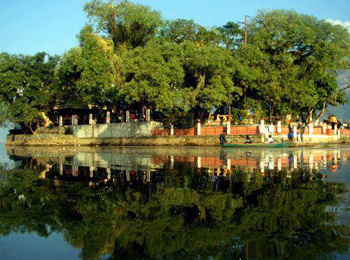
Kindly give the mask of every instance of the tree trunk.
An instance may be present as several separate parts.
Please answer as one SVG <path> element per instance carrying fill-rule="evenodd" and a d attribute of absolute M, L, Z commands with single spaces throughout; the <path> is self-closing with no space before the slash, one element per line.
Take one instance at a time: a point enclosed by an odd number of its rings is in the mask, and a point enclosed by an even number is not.
<path fill-rule="evenodd" d="M 324 114 L 326 111 L 326 104 L 324 101 L 323 106 L 323 107 L 319 114 L 316 118 L 316 122 L 318 120 L 320 120 L 320 119 Z"/>
<path fill-rule="evenodd" d="M 307 118 L 308 123 L 312 122 L 313 120 L 313 114 L 314 108 L 313 108 L 309 110 L 308 113 L 308 120 Z"/>

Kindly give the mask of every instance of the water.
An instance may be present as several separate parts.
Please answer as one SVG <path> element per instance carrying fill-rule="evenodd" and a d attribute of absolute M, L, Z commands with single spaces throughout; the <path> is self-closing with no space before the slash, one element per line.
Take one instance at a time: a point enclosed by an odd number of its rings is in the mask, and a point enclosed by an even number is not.
<path fill-rule="evenodd" d="M 211 259 L 321 259 L 350 259 L 350 197 L 348 192 L 350 185 L 350 146 L 336 146 L 326 148 L 246 149 L 194 148 L 151 147 L 105 148 L 72 147 L 64 148 L 11 148 L 6 151 L 1 146 L 0 201 L 0 259 L 38 259 Z"/>

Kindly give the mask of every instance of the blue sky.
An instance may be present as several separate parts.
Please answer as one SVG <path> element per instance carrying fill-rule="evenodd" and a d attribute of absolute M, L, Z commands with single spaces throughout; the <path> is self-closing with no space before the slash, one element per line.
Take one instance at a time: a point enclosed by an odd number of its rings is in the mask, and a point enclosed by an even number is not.
<path fill-rule="evenodd" d="M 86 0 L 0 0 L 0 52 L 4 51 L 15 54 L 33 54 L 40 51 L 45 51 L 51 54 L 60 54 L 77 45 L 76 36 L 87 21 L 85 14 L 82 9 Z M 135 2 L 151 6 L 152 9 L 160 11 L 165 19 L 169 19 L 182 18 L 191 19 L 200 24 L 206 26 L 219 26 L 224 24 L 228 21 L 244 21 L 244 15 L 255 16 L 258 9 L 291 9 L 301 13 L 315 16 L 320 19 L 331 19 L 340 23 L 347 23 L 349 26 L 350 16 L 350 0 L 136 0 Z"/>

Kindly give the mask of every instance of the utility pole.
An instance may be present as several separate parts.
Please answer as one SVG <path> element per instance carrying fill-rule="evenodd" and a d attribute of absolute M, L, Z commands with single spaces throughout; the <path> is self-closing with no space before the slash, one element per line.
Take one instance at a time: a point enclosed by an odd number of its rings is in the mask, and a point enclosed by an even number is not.
<path fill-rule="evenodd" d="M 244 43 L 246 47 L 247 41 L 247 15 L 245 15 L 245 32 Z"/>
<path fill-rule="evenodd" d="M 245 28 L 244 39 L 244 46 L 248 45 L 247 44 L 248 38 L 247 34 L 248 32 L 248 25 L 249 27 L 250 23 L 248 23 L 248 18 L 250 18 L 250 16 L 246 15 L 245 16 L 245 21 L 243 22 L 237 22 L 243 24 L 244 24 Z"/>

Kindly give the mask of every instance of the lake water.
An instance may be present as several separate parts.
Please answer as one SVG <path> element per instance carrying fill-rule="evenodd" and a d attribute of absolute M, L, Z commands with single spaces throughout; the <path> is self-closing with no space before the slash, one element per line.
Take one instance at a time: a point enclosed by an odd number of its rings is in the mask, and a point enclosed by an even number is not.
<path fill-rule="evenodd" d="M 231 259 L 236 260 L 299 259 L 350 259 L 350 146 L 273 149 L 223 149 L 215 147 L 198 148 L 150 147 L 125 147 L 97 148 L 83 147 L 51 148 L 20 147 L 7 149 L 0 145 L 0 260 L 83 259 L 185 259 L 202 260 Z"/>

